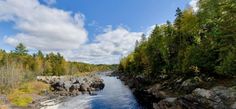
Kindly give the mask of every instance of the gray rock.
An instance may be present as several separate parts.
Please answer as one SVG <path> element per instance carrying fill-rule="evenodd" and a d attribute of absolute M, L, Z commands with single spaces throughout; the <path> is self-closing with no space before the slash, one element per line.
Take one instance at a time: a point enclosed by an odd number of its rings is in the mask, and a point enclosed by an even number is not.
<path fill-rule="evenodd" d="M 235 102 L 229 107 L 232 109 L 236 109 L 236 102 Z"/>
<path fill-rule="evenodd" d="M 73 83 L 75 84 L 79 83 L 80 84 L 84 83 L 83 79 L 81 78 L 76 78 L 76 81 Z"/>
<path fill-rule="evenodd" d="M 169 109 L 174 106 L 175 106 L 175 102 L 177 98 L 175 98 L 169 97 L 171 98 L 166 98 L 162 100 L 157 103 L 153 103 L 153 108 L 156 109 Z"/>
<path fill-rule="evenodd" d="M 80 86 L 80 91 L 87 91 L 89 89 L 89 85 L 86 83 L 82 83 Z"/>
<path fill-rule="evenodd" d="M 215 109 L 224 109 L 228 108 L 226 106 L 220 97 L 213 91 L 199 88 L 195 89 L 192 93 L 192 95 L 196 97 L 197 101 L 201 103 L 202 104 L 206 104 L 210 107 L 214 108 Z"/>
<path fill-rule="evenodd" d="M 181 90 L 182 89 L 187 92 L 193 92 L 191 91 L 198 87 L 201 83 L 201 79 L 197 77 L 194 78 L 191 78 L 186 80 L 182 82 L 181 86 Z"/>
<path fill-rule="evenodd" d="M 65 81 L 64 84 L 64 88 L 67 90 L 65 91 L 69 91 L 69 90 L 72 85 L 71 81 Z"/>
<path fill-rule="evenodd" d="M 78 84 L 72 84 L 72 86 L 70 88 L 70 92 L 75 91 L 79 91 L 80 87 L 80 84 L 76 83 Z"/>
<path fill-rule="evenodd" d="M 236 89 L 234 87 L 228 88 L 227 88 L 223 86 L 217 86 L 211 89 L 211 90 L 217 94 L 224 102 L 226 105 L 229 105 L 229 107 L 233 106 L 233 105 L 236 101 Z"/>

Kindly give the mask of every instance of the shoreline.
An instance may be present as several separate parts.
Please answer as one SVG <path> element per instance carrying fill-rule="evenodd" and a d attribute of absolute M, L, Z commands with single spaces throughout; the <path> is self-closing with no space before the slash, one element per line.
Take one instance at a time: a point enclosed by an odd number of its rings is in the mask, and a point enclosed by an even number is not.
<path fill-rule="evenodd" d="M 184 108 L 193 109 L 230 109 L 236 109 L 236 83 L 229 84 L 225 83 L 226 84 L 221 84 L 215 81 L 219 80 L 214 80 L 208 81 L 204 80 L 201 76 L 199 78 L 195 77 L 193 78 L 189 77 L 187 78 L 181 77 L 175 76 L 177 77 L 169 77 L 161 75 L 159 78 L 159 81 L 154 82 L 141 76 L 131 77 L 123 73 L 113 72 L 113 75 L 118 77 L 120 79 L 130 88 L 140 104 L 146 109 L 186 109 Z M 234 79 L 228 81 L 232 83 Z"/>

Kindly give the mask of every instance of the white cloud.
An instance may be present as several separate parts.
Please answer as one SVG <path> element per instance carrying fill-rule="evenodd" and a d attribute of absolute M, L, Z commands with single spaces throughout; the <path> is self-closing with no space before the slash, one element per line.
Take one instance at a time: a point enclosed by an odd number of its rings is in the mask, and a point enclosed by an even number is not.
<path fill-rule="evenodd" d="M 115 29 L 110 25 L 103 29 L 103 33 L 96 35 L 94 40 L 90 41 L 90 43 L 87 42 L 87 32 L 84 26 L 84 22 L 85 16 L 80 13 L 73 14 L 72 12 L 68 12 L 41 4 L 36 0 L 5 0 L 0 2 L 0 21 L 9 21 L 14 22 L 15 26 L 13 27 L 20 32 L 16 34 L 11 36 L 5 36 L 4 41 L 8 44 L 15 46 L 21 42 L 25 44 L 28 48 L 33 49 L 38 49 L 43 50 L 44 53 L 55 52 L 60 52 L 67 60 L 74 61 L 79 61 L 98 64 L 109 64 L 118 63 L 121 57 L 126 55 L 134 49 L 135 41 L 140 39 L 140 36 L 144 33 L 140 32 L 131 32 L 127 29 L 122 26 L 115 28 Z"/>
<path fill-rule="evenodd" d="M 199 8 L 198 5 L 199 0 L 191 0 L 189 4 L 193 9 L 196 13 L 197 12 Z"/>
<path fill-rule="evenodd" d="M 67 58 L 69 60 L 73 60 L 86 62 L 98 64 L 100 63 L 111 64 L 118 63 L 121 57 L 126 55 L 131 52 L 134 48 L 135 42 L 136 40 L 140 40 L 140 38 L 142 34 L 141 32 L 130 32 L 126 29 L 122 27 L 119 27 L 115 29 L 113 29 L 109 25 L 107 30 L 106 28 L 106 32 L 95 37 L 97 38 L 92 43 L 81 46 L 78 50 L 70 51 L 63 51 L 62 54 L 64 54 Z"/>
<path fill-rule="evenodd" d="M 157 25 L 153 25 L 149 27 L 146 29 L 145 35 L 148 37 L 151 35 L 156 26 Z"/>
<path fill-rule="evenodd" d="M 71 12 L 68 12 L 54 8 L 51 8 L 41 4 L 36 0 L 7 0 L 5 1 L 0 1 L 0 21 L 13 21 L 15 24 L 15 28 L 21 32 L 17 34 L 12 36 L 7 36 L 4 38 L 5 42 L 9 44 L 14 46 L 20 42 L 24 43 L 27 47 L 32 48 L 44 50 L 67 49 L 74 49 L 79 48 L 80 45 L 86 42 L 87 38 L 87 33 L 83 26 L 84 26 L 84 16 L 79 13 L 72 15 Z"/>

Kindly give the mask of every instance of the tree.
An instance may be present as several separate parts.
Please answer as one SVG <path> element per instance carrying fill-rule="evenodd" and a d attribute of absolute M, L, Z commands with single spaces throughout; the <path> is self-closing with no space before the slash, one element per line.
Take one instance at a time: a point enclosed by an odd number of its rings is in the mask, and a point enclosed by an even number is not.
<path fill-rule="evenodd" d="M 25 46 L 21 43 L 19 43 L 16 47 L 14 52 L 19 55 L 26 55 L 28 51 Z"/>
<path fill-rule="evenodd" d="M 138 40 L 136 40 L 135 45 L 135 51 L 137 51 L 139 44 Z"/>
<path fill-rule="evenodd" d="M 41 58 L 45 57 L 44 56 L 41 50 L 40 49 L 37 53 L 37 56 Z"/>
<path fill-rule="evenodd" d="M 142 34 L 141 37 L 141 41 L 140 42 L 142 43 L 146 41 L 146 37 L 145 34 Z"/>
<path fill-rule="evenodd" d="M 178 31 L 180 28 L 182 16 L 182 12 L 180 8 L 178 7 L 176 10 L 176 16 L 175 14 L 176 17 L 175 22 L 175 26 L 177 29 Z"/>

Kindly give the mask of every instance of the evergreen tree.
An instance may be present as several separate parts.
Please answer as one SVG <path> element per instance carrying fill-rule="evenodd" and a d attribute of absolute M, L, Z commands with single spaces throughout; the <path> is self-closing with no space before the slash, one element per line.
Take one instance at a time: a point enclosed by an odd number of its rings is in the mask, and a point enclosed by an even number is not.
<path fill-rule="evenodd" d="M 28 51 L 25 46 L 21 43 L 19 43 L 16 47 L 14 52 L 17 54 L 22 55 L 26 55 Z"/>

